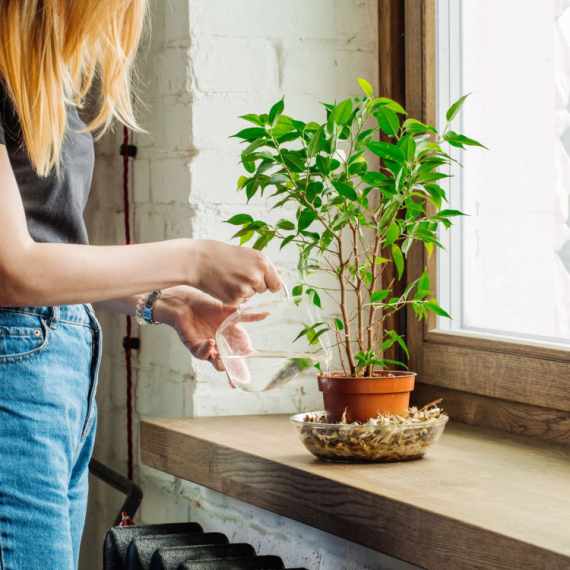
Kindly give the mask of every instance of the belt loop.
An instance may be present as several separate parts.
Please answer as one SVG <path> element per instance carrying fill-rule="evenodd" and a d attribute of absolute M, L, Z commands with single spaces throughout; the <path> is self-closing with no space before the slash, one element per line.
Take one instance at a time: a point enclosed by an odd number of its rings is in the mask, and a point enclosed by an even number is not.
<path fill-rule="evenodd" d="M 52 315 L 50 319 L 50 328 L 55 329 L 53 330 L 57 329 L 58 323 L 60 319 L 60 310 L 59 306 L 53 306 L 52 309 Z"/>
<path fill-rule="evenodd" d="M 91 326 L 94 332 L 97 333 L 100 331 L 100 325 L 96 317 L 95 312 L 91 304 L 85 304 L 84 306 L 86 309 L 91 321 Z"/>

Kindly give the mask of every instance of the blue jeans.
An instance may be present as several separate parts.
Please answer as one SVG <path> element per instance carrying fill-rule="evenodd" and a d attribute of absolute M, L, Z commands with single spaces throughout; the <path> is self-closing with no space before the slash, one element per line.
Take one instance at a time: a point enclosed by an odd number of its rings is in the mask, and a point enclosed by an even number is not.
<path fill-rule="evenodd" d="M 0 569 L 5 570 L 72 570 L 77 568 L 80 544 L 87 504 L 88 484 L 88 466 L 94 443 L 96 416 L 95 394 L 101 353 L 101 330 L 91 307 L 87 305 L 26 308 L 0 308 Z"/>

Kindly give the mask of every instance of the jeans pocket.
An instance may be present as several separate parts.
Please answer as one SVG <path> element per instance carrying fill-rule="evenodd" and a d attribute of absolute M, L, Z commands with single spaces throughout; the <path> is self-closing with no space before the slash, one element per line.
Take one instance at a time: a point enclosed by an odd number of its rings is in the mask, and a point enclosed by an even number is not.
<path fill-rule="evenodd" d="M 50 330 L 45 320 L 39 317 L 25 315 L 21 320 L 17 318 L 12 314 L 9 322 L 5 324 L 0 320 L 0 364 L 13 363 L 28 360 L 35 357 L 44 352 L 49 344 L 51 336 Z"/>

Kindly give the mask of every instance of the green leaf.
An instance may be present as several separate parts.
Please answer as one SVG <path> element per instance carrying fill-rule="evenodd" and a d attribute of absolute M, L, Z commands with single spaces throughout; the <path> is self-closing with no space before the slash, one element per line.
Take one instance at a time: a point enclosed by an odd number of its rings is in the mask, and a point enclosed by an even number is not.
<path fill-rule="evenodd" d="M 405 136 L 399 141 L 397 145 L 403 153 L 407 161 L 408 162 L 412 162 L 415 156 L 416 148 L 416 142 L 411 134 Z"/>
<path fill-rule="evenodd" d="M 310 358 L 306 358 L 296 357 L 295 358 L 291 358 L 291 360 L 298 363 L 300 368 L 301 372 L 313 366 L 313 362 Z"/>
<path fill-rule="evenodd" d="M 470 94 L 468 94 L 463 96 L 450 107 L 446 114 L 446 120 L 449 122 L 453 120 L 459 111 L 463 104 L 466 99 Z"/>
<path fill-rule="evenodd" d="M 380 105 L 392 110 L 398 113 L 403 114 L 407 114 L 403 107 L 393 100 L 388 98 L 380 97 L 373 102 L 375 103 L 373 109 Z"/>
<path fill-rule="evenodd" d="M 309 332 L 314 331 L 315 328 L 320 326 L 322 325 L 326 326 L 324 322 L 319 322 L 307 327 L 301 331 L 293 341 L 294 342 L 296 341 L 303 336 L 308 334 Z M 325 332 L 323 331 L 328 329 L 325 329 L 321 332 Z"/>
<path fill-rule="evenodd" d="M 259 185 L 259 181 L 254 179 L 252 183 L 247 185 L 246 188 L 246 193 L 247 201 L 251 200 L 251 199 L 257 192 L 260 186 Z"/>
<path fill-rule="evenodd" d="M 415 134 L 423 133 L 427 131 L 433 132 L 437 134 L 437 130 L 432 126 L 426 125 L 415 119 L 408 119 L 404 122 L 403 127 L 408 133 Z"/>
<path fill-rule="evenodd" d="M 303 286 L 301 285 L 296 285 L 292 290 L 292 296 L 294 297 L 301 296 L 303 293 Z"/>
<path fill-rule="evenodd" d="M 283 112 L 284 108 L 284 98 L 283 98 L 273 106 L 270 111 L 269 116 L 269 123 L 271 127 L 275 127 L 279 118 Z"/>
<path fill-rule="evenodd" d="M 442 216 L 447 217 L 460 216 L 464 216 L 465 214 L 457 210 L 445 209 L 437 213 L 435 217 L 439 217 Z"/>
<path fill-rule="evenodd" d="M 281 219 L 276 225 L 275 227 L 286 231 L 290 231 L 295 229 L 295 224 L 294 224 L 290 221 L 285 219 Z"/>
<path fill-rule="evenodd" d="M 337 318 L 333 318 L 333 320 L 339 331 L 340 331 L 344 330 L 344 326 L 343 322 L 339 319 Z"/>
<path fill-rule="evenodd" d="M 310 158 L 314 156 L 322 149 L 321 144 L 321 138 L 324 131 L 324 124 L 314 133 L 309 143 L 307 150 L 307 156 Z"/>
<path fill-rule="evenodd" d="M 391 291 L 392 290 L 380 290 L 375 292 L 371 295 L 370 300 L 373 303 L 381 302 L 387 298 Z"/>
<path fill-rule="evenodd" d="M 295 130 L 296 130 L 292 119 L 285 115 L 281 115 L 278 119 L 276 124 L 271 131 L 274 137 L 278 138 Z"/>
<path fill-rule="evenodd" d="M 292 120 L 292 122 L 297 131 L 302 132 L 306 129 L 307 125 L 303 122 L 302 121 Z"/>
<path fill-rule="evenodd" d="M 313 304 L 320 309 L 322 309 L 321 302 L 320 298 L 316 290 L 315 290 L 311 288 L 306 290 L 306 292 L 309 296 L 310 297 Z"/>
<path fill-rule="evenodd" d="M 264 249 L 274 237 L 272 234 L 267 234 L 259 237 L 257 241 L 254 244 L 252 248 L 260 251 Z"/>
<path fill-rule="evenodd" d="M 280 250 L 282 249 L 289 243 L 293 240 L 295 236 L 294 235 L 290 235 L 283 240 L 280 246 Z"/>
<path fill-rule="evenodd" d="M 309 209 L 302 210 L 298 220 L 298 227 L 299 231 L 303 231 L 311 225 L 316 218 L 316 215 L 314 211 Z"/>
<path fill-rule="evenodd" d="M 336 181 L 333 181 L 332 184 L 339 194 L 348 199 L 352 201 L 357 201 L 357 196 L 356 191 L 350 186 L 348 184 Z"/>
<path fill-rule="evenodd" d="M 278 174 L 274 175 L 269 179 L 268 184 L 271 185 L 283 184 L 289 181 L 290 179 L 287 175 L 283 174 Z"/>
<path fill-rule="evenodd" d="M 252 231 L 249 232 L 241 236 L 240 241 L 240 246 L 245 244 L 246 243 L 251 240 L 251 239 L 254 235 L 254 232 Z"/>
<path fill-rule="evenodd" d="M 281 145 L 287 142 L 288 142 L 299 139 L 301 135 L 297 132 L 291 132 L 280 136 L 276 136 L 276 141 L 278 145 Z"/>
<path fill-rule="evenodd" d="M 387 359 L 382 359 L 382 365 L 386 368 L 388 367 L 383 363 L 388 363 L 396 365 L 401 366 L 407 370 L 408 370 L 408 366 L 401 362 Z"/>
<path fill-rule="evenodd" d="M 443 179 L 448 177 L 450 176 L 446 174 L 441 172 L 424 172 L 419 175 L 418 181 L 425 182 L 432 182 Z"/>
<path fill-rule="evenodd" d="M 388 228 L 386 234 L 386 240 L 384 245 L 387 246 L 393 244 L 398 238 L 400 234 L 400 228 L 397 223 L 393 222 Z"/>
<path fill-rule="evenodd" d="M 315 242 L 320 240 L 320 234 L 316 232 L 301 231 L 300 233 L 304 236 L 307 237 Z"/>
<path fill-rule="evenodd" d="M 405 158 L 403 153 L 397 146 L 389 144 L 389 143 L 372 141 L 374 142 L 367 143 L 366 146 L 370 151 L 384 159 L 401 163 L 405 162 Z"/>
<path fill-rule="evenodd" d="M 258 115 L 252 114 L 248 114 L 246 115 L 238 117 L 245 120 L 246 120 L 255 124 L 259 126 L 264 126 L 263 122 Z"/>
<path fill-rule="evenodd" d="M 259 138 L 267 135 L 267 134 L 264 128 L 259 128 L 254 127 L 250 128 L 246 128 L 229 138 L 240 138 L 248 141 L 252 141 Z"/>
<path fill-rule="evenodd" d="M 393 203 L 386 208 L 378 225 L 379 229 L 381 230 L 388 222 L 391 219 L 395 212 L 397 208 L 397 204 Z"/>
<path fill-rule="evenodd" d="M 361 78 L 357 78 L 357 80 L 364 92 L 368 97 L 372 96 L 373 92 L 373 89 L 369 82 Z"/>
<path fill-rule="evenodd" d="M 377 172 L 373 171 L 369 171 L 362 176 L 362 180 L 363 182 L 372 186 L 376 186 L 381 184 L 388 180 L 384 174 Z"/>
<path fill-rule="evenodd" d="M 429 291 L 430 285 L 430 279 L 426 268 L 425 267 L 422 275 L 418 282 L 417 289 L 420 290 L 425 291 Z"/>
<path fill-rule="evenodd" d="M 429 299 L 429 300 L 425 302 L 425 304 L 429 310 L 438 315 L 441 316 L 451 319 L 450 315 L 443 309 L 440 307 L 436 299 Z"/>
<path fill-rule="evenodd" d="M 392 256 L 396 267 L 398 272 L 398 278 L 401 279 L 403 273 L 404 267 L 404 260 L 402 252 L 400 248 L 396 244 L 392 244 Z"/>
<path fill-rule="evenodd" d="M 444 137 L 444 138 L 448 143 L 452 145 L 460 148 L 464 148 L 463 145 L 472 146 L 477 146 L 488 150 L 488 148 L 478 142 L 463 135 L 457 134 L 452 131 L 447 132 Z"/>
<path fill-rule="evenodd" d="M 299 156 L 291 154 L 291 153 L 283 154 L 283 160 L 291 171 L 299 173 L 305 171 L 305 164 L 303 160 Z"/>
<path fill-rule="evenodd" d="M 224 222 L 234 225 L 242 225 L 251 222 L 253 222 L 253 218 L 250 215 L 246 214 L 238 214 L 227 220 Z"/>
<path fill-rule="evenodd" d="M 351 117 L 352 111 L 352 99 L 348 99 L 337 105 L 332 113 L 334 122 L 339 125 L 343 125 L 347 123 Z"/>
<path fill-rule="evenodd" d="M 327 332 L 328 328 L 328 327 L 315 332 L 316 331 L 310 331 L 307 333 L 307 337 L 311 345 L 316 345 L 320 336 Z"/>
<path fill-rule="evenodd" d="M 319 171 L 323 174 L 326 175 L 330 173 L 331 167 L 329 159 L 319 154 L 319 155 L 316 156 L 316 166 Z"/>
<path fill-rule="evenodd" d="M 239 191 L 249 180 L 249 178 L 245 176 L 241 175 L 238 181 L 238 185 L 237 187 Z"/>
<path fill-rule="evenodd" d="M 376 115 L 380 128 L 387 134 L 391 136 L 396 136 L 398 132 L 399 128 L 399 120 L 396 114 L 391 110 L 384 107 L 379 107 Z"/>
<path fill-rule="evenodd" d="M 445 199 L 445 191 L 439 186 L 435 184 L 425 184 L 424 187 L 427 192 L 428 192 L 432 199 L 432 203 L 440 210 L 442 203 L 442 199 Z"/>
<path fill-rule="evenodd" d="M 307 185 L 306 197 L 309 202 L 313 203 L 315 197 L 319 195 L 323 192 L 324 188 L 323 184 L 320 182 L 314 182 Z"/>
<path fill-rule="evenodd" d="M 250 173 L 254 173 L 255 171 L 255 163 L 256 162 L 252 161 L 243 160 L 242 163 L 246 171 Z"/>

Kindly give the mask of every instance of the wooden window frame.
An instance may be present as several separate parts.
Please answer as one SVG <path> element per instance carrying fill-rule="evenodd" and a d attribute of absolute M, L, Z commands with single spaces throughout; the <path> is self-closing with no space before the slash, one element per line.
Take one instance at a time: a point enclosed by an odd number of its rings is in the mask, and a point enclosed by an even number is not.
<path fill-rule="evenodd" d="M 400 331 L 405 329 L 410 353 L 409 369 L 417 372 L 417 383 L 413 398 L 415 402 L 422 403 L 442 397 L 451 416 L 456 420 L 566 444 L 570 444 L 570 350 L 532 342 L 516 341 L 459 331 L 438 330 L 435 314 L 426 321 L 419 322 L 412 309 L 408 308 L 405 323 L 400 323 Z M 429 124 L 436 124 L 436 0 L 379 0 L 379 33 L 380 93 L 404 103 L 409 115 Z M 418 278 L 427 264 L 433 289 L 437 290 L 437 253 L 428 258 L 423 244 L 415 243 L 408 253 L 406 276 L 408 283 Z"/>

